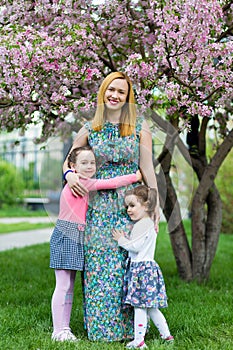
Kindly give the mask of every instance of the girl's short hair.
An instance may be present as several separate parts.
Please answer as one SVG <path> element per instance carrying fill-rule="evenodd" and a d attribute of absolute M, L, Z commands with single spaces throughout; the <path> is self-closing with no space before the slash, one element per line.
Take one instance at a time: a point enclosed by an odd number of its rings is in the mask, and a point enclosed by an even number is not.
<path fill-rule="evenodd" d="M 68 167 L 71 168 L 71 163 L 76 163 L 76 161 L 78 154 L 82 151 L 89 151 L 93 152 L 94 155 L 93 148 L 92 150 L 91 146 L 87 145 L 85 146 L 77 147 L 75 148 L 69 153 L 68 158 Z"/>
<path fill-rule="evenodd" d="M 118 79 L 123 79 L 127 81 L 128 87 L 128 93 L 125 105 L 123 106 L 120 121 L 120 136 L 129 136 L 135 133 L 135 128 L 137 112 L 136 109 L 134 94 L 132 83 L 129 77 L 125 73 L 121 72 L 113 72 L 107 75 L 100 86 L 98 93 L 97 102 L 97 106 L 95 114 L 92 124 L 93 130 L 98 131 L 102 129 L 105 119 L 105 111 L 104 96 L 107 89 L 109 85 L 113 80 Z"/>
<path fill-rule="evenodd" d="M 147 206 L 149 215 L 152 216 L 154 213 L 157 203 L 157 196 L 158 194 L 156 189 L 154 188 L 147 187 L 146 185 L 140 185 L 138 186 L 133 188 L 125 192 L 125 198 L 130 195 L 135 195 L 140 203 L 144 205 L 146 204 Z"/>

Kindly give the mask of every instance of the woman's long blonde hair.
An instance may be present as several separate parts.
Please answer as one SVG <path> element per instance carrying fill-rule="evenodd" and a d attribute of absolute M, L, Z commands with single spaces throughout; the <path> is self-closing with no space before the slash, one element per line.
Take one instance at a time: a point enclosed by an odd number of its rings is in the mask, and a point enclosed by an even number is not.
<path fill-rule="evenodd" d="M 132 135 L 135 131 L 136 117 L 137 116 L 135 102 L 134 94 L 131 80 L 129 78 L 125 73 L 119 72 L 113 72 L 108 75 L 103 81 L 99 88 L 97 100 L 97 106 L 94 118 L 92 124 L 92 129 L 99 132 L 102 128 L 106 118 L 105 111 L 104 96 L 107 88 L 112 81 L 116 79 L 123 79 L 127 81 L 128 85 L 128 93 L 125 105 L 122 108 L 120 120 L 120 136 L 128 136 Z"/>

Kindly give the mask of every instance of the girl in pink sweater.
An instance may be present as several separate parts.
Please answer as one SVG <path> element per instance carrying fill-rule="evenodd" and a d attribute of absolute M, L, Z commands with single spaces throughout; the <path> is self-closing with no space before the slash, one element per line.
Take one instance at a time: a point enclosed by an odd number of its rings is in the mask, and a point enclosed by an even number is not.
<path fill-rule="evenodd" d="M 84 235 L 87 207 L 88 209 L 88 194 L 82 197 L 75 195 L 67 184 L 66 184 L 61 193 L 60 200 L 60 209 L 57 222 L 51 237 L 50 244 L 50 267 L 55 269 L 56 285 L 52 298 L 52 306 L 53 329 L 52 340 L 59 341 L 77 341 L 77 339 L 72 333 L 69 325 L 73 299 L 73 294 L 76 271 L 83 271 L 84 265 Z M 96 164 L 94 154 L 90 146 L 85 146 L 73 149 L 68 158 L 69 169 L 64 175 L 64 179 L 68 172 L 75 172 L 84 178 L 80 179 L 89 191 L 94 191 L 122 187 L 141 180 L 141 175 L 139 171 L 135 174 L 121 176 L 108 179 L 91 179 L 96 171 Z"/>

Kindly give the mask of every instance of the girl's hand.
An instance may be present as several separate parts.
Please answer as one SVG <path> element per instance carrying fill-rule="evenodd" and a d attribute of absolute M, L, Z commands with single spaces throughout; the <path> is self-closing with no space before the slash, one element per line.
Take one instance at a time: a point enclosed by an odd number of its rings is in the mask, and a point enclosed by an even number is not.
<path fill-rule="evenodd" d="M 136 174 L 137 180 L 138 182 L 142 182 L 142 175 L 139 169 L 138 171 L 137 169 Z"/>
<path fill-rule="evenodd" d="M 72 193 L 75 197 L 82 196 L 82 197 L 86 195 L 88 192 L 87 188 L 81 183 L 79 179 L 80 177 L 85 178 L 85 177 L 80 174 L 76 173 L 69 172 L 66 176 L 66 180 L 70 188 Z"/>
<path fill-rule="evenodd" d="M 124 232 L 117 229 L 114 229 L 112 235 L 114 240 L 117 241 L 123 236 L 124 236 Z"/>

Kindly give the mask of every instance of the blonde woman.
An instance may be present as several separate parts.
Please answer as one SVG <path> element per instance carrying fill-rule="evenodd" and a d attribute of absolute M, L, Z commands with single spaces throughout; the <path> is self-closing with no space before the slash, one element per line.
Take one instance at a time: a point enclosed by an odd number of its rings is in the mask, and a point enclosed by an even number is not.
<path fill-rule="evenodd" d="M 127 186 L 116 190 L 107 190 L 101 191 L 90 201 L 87 216 L 84 246 L 85 261 L 84 284 L 84 290 L 85 324 L 89 339 L 97 341 L 118 341 L 129 337 L 133 338 L 133 309 L 122 305 L 123 278 L 125 271 L 125 262 L 127 258 L 127 251 L 119 247 L 116 242 L 112 240 L 112 230 L 116 228 L 130 231 L 132 224 L 124 206 L 124 194 Z M 72 147 L 79 147 L 89 144 L 94 151 L 97 162 L 97 169 L 96 178 L 107 178 L 134 173 L 139 167 L 142 173 L 144 182 L 150 187 L 157 189 L 157 184 L 152 161 L 152 140 L 149 128 L 145 120 L 137 115 L 132 84 L 130 80 L 123 72 L 113 72 L 104 79 L 99 89 L 96 112 L 93 121 L 85 124 L 78 133 Z M 79 180 L 78 175 L 68 171 L 66 175 L 66 179 L 71 190 L 74 195 L 85 195 L 87 190 Z M 67 159 L 63 168 L 64 174 L 68 170 Z M 157 205 L 155 218 L 159 218 L 159 207 Z M 154 222 L 157 228 L 158 222 Z"/>

